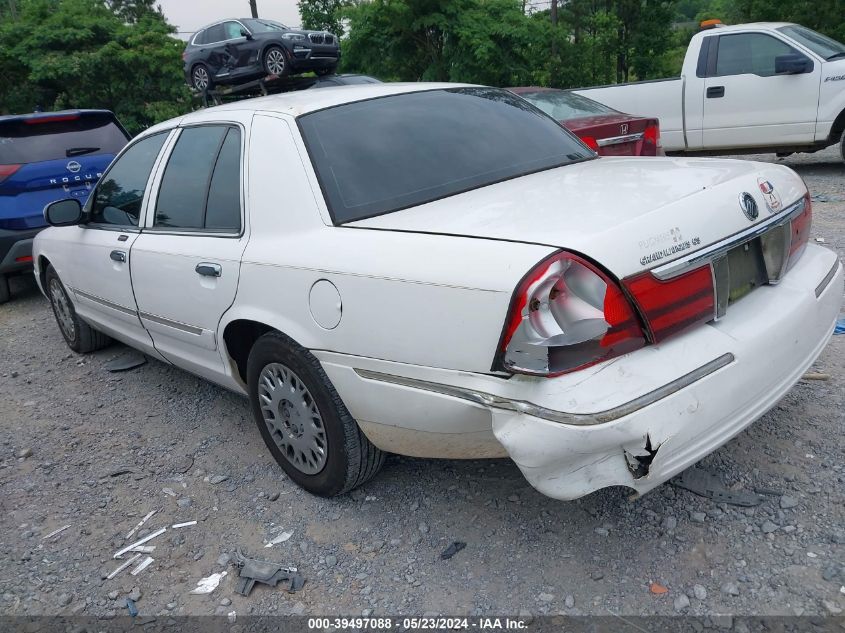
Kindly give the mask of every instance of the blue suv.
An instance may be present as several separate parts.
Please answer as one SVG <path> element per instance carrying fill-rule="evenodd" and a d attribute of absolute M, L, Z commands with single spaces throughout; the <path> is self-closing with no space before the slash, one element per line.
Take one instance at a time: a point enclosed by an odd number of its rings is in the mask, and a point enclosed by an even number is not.
<path fill-rule="evenodd" d="M 32 270 L 31 245 L 36 233 L 47 225 L 42 214 L 45 205 L 58 199 L 74 197 L 84 204 L 97 180 L 116 155 L 127 143 L 130 137 L 111 111 L 104 110 L 70 110 L 55 112 L 0 116 L 0 304 L 10 299 L 8 276 Z"/>

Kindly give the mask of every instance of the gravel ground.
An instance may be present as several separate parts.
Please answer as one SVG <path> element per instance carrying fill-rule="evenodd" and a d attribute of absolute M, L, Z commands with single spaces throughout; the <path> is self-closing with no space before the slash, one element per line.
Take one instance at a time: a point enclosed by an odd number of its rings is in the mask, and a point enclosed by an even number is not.
<path fill-rule="evenodd" d="M 2 423 L 0 458 L 0 615 L 75 614 L 103 617 L 126 614 L 125 597 L 133 596 L 142 615 L 183 614 L 429 614 L 826 615 L 845 609 L 845 464 L 842 437 L 845 387 L 845 336 L 835 336 L 813 369 L 830 374 L 829 381 L 802 381 L 764 418 L 701 464 L 734 488 L 775 490 L 761 506 L 748 509 L 713 502 L 667 484 L 633 503 L 622 488 L 601 491 L 576 502 L 556 502 L 533 491 L 511 461 L 437 461 L 392 457 L 375 481 L 345 497 L 325 501 L 302 492 L 286 479 L 263 445 L 243 399 L 156 360 L 122 375 L 105 372 L 104 364 L 123 350 L 117 345 L 87 357 L 71 354 L 61 338 L 46 302 L 27 278 L 15 285 L 16 299 L 0 308 L 0 419 Z M 778 161 L 798 169 L 815 195 L 813 236 L 845 256 L 845 167 L 833 151 Z M 226 558 L 237 546 L 255 555 L 298 566 L 308 582 L 296 595 L 260 586 L 247 598 L 234 594 L 234 568 L 212 595 L 189 595 L 200 578 L 226 569 Z M 106 581 L 127 533 L 150 510 L 158 510 L 137 536 L 176 522 L 198 520 L 196 525 L 167 532 L 153 541 L 155 562 L 136 577 L 125 572 Z M 438 556 L 454 540 L 467 542 L 467 548 L 446 562 Z M 284 530 L 291 538 L 266 550 L 263 543 Z M 652 593 L 651 582 L 667 588 L 666 593 Z M 54 537 L 44 538 L 65 525 L 71 526 Z"/>

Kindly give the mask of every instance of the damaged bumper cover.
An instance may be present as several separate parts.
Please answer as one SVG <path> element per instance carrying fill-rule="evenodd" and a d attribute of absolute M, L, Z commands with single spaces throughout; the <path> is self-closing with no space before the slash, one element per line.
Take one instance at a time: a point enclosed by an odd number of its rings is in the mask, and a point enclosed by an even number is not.
<path fill-rule="evenodd" d="M 718 354 L 712 361 L 701 366 L 701 375 L 687 386 L 615 420 L 588 426 L 562 424 L 532 416 L 511 414 L 501 410 L 493 410 L 493 431 L 531 484 L 546 495 L 561 499 L 573 499 L 603 487 L 623 485 L 643 494 L 682 471 L 721 446 L 773 407 L 797 382 L 827 345 L 842 303 L 843 269 L 831 252 L 809 247 L 805 257 L 777 287 L 762 287 L 730 308 L 726 318 L 653 348 L 669 358 Z M 633 353 L 618 365 L 636 373 L 642 352 Z M 649 371 L 647 364 L 638 369 Z"/>

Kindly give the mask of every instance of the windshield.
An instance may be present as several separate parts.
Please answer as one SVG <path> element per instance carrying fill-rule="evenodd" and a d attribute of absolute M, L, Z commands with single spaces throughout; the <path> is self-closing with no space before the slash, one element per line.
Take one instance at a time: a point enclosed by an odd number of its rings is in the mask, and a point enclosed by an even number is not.
<path fill-rule="evenodd" d="M 116 154 L 127 144 L 127 137 L 111 116 L 98 114 L 85 116 L 73 115 L 52 121 L 48 118 L 39 119 L 16 119 L 0 122 L 0 164 L 22 164 L 68 158 L 92 154 Z"/>
<path fill-rule="evenodd" d="M 840 57 L 845 57 L 845 45 L 835 40 L 805 27 L 796 25 L 781 27 L 778 30 L 790 37 L 826 60 L 831 60 Z"/>
<path fill-rule="evenodd" d="M 346 104 L 303 115 L 298 121 L 334 222 L 341 224 L 396 211 L 508 179 L 594 157 L 593 153 L 553 120 L 527 102 L 504 90 L 491 88 L 461 88 L 407 93 Z"/>
<path fill-rule="evenodd" d="M 556 90 L 543 90 L 545 91 L 521 92 L 517 94 L 527 100 L 550 116 L 558 120 L 563 120 L 575 118 L 606 114 L 616 114 L 617 111 L 602 104 L 574 93 Z"/>
<path fill-rule="evenodd" d="M 248 19 L 242 20 L 252 33 L 263 33 L 285 31 L 290 29 L 286 26 L 277 22 L 268 20 Z"/>

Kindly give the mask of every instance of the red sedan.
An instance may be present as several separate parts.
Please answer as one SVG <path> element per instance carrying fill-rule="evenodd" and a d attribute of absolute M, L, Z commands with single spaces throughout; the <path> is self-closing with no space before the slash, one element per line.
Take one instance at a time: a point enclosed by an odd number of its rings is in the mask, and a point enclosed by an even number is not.
<path fill-rule="evenodd" d="M 517 87 L 508 89 L 525 99 L 557 120 L 565 127 L 581 138 L 584 143 L 601 155 L 612 156 L 664 156 L 660 141 L 659 123 L 657 119 L 641 117 L 620 112 L 583 96 L 564 90 L 536 87 Z"/>

